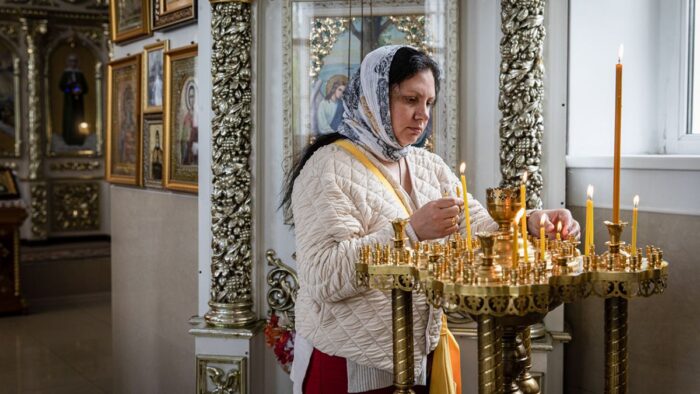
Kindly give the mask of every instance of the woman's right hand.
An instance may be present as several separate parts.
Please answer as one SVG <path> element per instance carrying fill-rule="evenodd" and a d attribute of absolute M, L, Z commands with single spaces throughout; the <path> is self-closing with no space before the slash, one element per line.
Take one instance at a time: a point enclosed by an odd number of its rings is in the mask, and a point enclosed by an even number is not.
<path fill-rule="evenodd" d="M 455 197 L 445 197 L 440 199 L 429 202 L 413 213 L 410 219 L 410 223 L 417 237 L 422 241 L 443 238 L 459 230 L 459 216 L 464 204 L 463 200 Z"/>

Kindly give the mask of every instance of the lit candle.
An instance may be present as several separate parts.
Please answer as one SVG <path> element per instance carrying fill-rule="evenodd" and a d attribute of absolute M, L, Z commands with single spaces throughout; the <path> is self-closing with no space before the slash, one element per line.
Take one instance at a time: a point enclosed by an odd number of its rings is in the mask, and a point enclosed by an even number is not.
<path fill-rule="evenodd" d="M 592 244 L 594 244 L 594 212 L 593 197 L 594 187 L 591 185 L 589 185 L 587 191 L 586 214 L 586 220 L 585 249 L 585 255 L 589 256 L 591 251 L 590 250 Z"/>
<path fill-rule="evenodd" d="M 473 250 L 470 219 L 470 214 L 468 204 L 468 196 L 466 180 L 465 173 L 466 167 L 466 163 L 462 162 L 460 166 L 460 176 L 462 187 L 462 195 L 464 203 L 466 229 L 467 247 L 470 254 Z"/>
<path fill-rule="evenodd" d="M 622 62 L 624 48 L 621 44 L 618 51 L 618 62 L 616 66 L 615 104 L 615 126 L 614 149 L 614 165 L 613 176 L 614 180 L 613 189 L 613 223 L 619 223 L 619 205 L 620 183 L 620 164 L 621 142 L 621 114 L 622 92 L 622 73 L 623 69 Z"/>
<path fill-rule="evenodd" d="M 523 245 L 525 263 L 528 263 L 529 257 L 528 259 L 527 224 L 527 218 L 524 214 L 521 219 L 521 234 L 523 241 L 524 247 Z M 526 192 L 527 172 L 524 172 L 522 176 L 522 182 L 520 188 L 521 209 L 525 210 L 527 208 L 526 203 Z"/>
<path fill-rule="evenodd" d="M 87 136 L 89 133 L 89 128 L 87 123 L 85 122 L 81 122 L 80 124 L 79 122 L 78 129 L 80 135 Z"/>
<path fill-rule="evenodd" d="M 556 238 L 557 240 L 561 240 L 561 234 L 562 226 L 561 222 L 558 222 L 557 225 Z"/>
<path fill-rule="evenodd" d="M 631 240 L 632 255 L 635 256 L 637 255 L 637 234 L 638 216 L 638 212 L 639 196 L 635 195 L 633 202 L 633 208 L 632 231 L 632 242 Z"/>
<path fill-rule="evenodd" d="M 544 213 L 541 217 L 540 222 L 540 230 L 539 228 L 540 234 L 539 232 L 540 238 L 539 240 L 540 244 L 540 250 L 541 260 L 544 261 L 545 259 L 545 254 L 546 250 L 545 245 L 545 222 L 547 217 Z"/>
<path fill-rule="evenodd" d="M 525 214 L 525 209 L 521 208 L 518 212 L 515 217 L 512 225 L 513 229 L 512 256 L 512 268 L 517 269 L 519 261 L 518 240 L 518 227 L 521 217 Z"/>

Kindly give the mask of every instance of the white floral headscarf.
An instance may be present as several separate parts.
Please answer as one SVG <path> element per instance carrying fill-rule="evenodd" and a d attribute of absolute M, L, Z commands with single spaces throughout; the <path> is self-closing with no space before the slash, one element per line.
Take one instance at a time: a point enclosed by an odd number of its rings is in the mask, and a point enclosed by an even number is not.
<path fill-rule="evenodd" d="M 344 111 L 342 124 L 338 127 L 338 132 L 354 142 L 359 144 L 381 159 L 395 162 L 408 153 L 408 147 L 402 147 L 395 136 L 391 123 L 390 106 L 389 72 L 392 61 L 396 51 L 407 46 L 399 45 L 390 45 L 381 47 L 369 53 L 362 62 L 360 68 L 352 77 L 343 96 Z"/>

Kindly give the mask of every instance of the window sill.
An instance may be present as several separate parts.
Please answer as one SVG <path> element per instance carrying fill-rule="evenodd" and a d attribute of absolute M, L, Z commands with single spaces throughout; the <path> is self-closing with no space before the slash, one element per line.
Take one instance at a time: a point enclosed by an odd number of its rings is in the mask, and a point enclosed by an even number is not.
<path fill-rule="evenodd" d="M 700 155 L 623 155 L 621 158 L 621 168 L 632 170 L 661 170 L 684 171 L 700 171 Z M 574 156 L 566 155 L 566 167 L 570 169 L 613 169 L 613 156 Z"/>

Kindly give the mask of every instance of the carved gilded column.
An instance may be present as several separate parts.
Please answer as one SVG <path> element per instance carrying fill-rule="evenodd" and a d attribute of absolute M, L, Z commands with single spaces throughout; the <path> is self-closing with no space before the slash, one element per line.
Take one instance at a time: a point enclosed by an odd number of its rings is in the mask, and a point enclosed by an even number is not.
<path fill-rule="evenodd" d="M 253 323 L 258 319 L 253 311 L 252 286 L 252 246 L 251 171 L 252 127 L 251 104 L 252 100 L 251 77 L 251 56 L 252 38 L 251 1 L 212 1 L 212 53 L 211 58 L 213 119 L 212 124 L 212 186 L 211 203 L 212 225 L 212 246 L 210 308 L 204 318 L 209 325 L 228 327 L 243 327 Z"/>
<path fill-rule="evenodd" d="M 29 21 L 25 18 L 20 18 L 22 29 L 25 36 L 27 52 L 27 81 L 28 103 L 28 144 L 29 152 L 28 177 L 30 182 L 31 216 L 31 229 L 32 235 L 38 238 L 46 238 L 48 231 L 48 215 L 47 186 L 43 178 L 42 165 L 43 161 L 41 119 L 39 55 L 38 43 L 47 31 L 47 20 Z"/>
<path fill-rule="evenodd" d="M 541 194 L 543 183 L 541 165 L 543 131 L 544 72 L 543 53 L 545 33 L 544 20 L 545 0 L 501 0 L 501 28 L 503 35 L 500 45 L 501 56 L 499 108 L 503 114 L 500 123 L 500 159 L 502 178 L 501 187 L 519 185 L 523 171 L 528 171 L 528 208 L 542 208 Z"/>

